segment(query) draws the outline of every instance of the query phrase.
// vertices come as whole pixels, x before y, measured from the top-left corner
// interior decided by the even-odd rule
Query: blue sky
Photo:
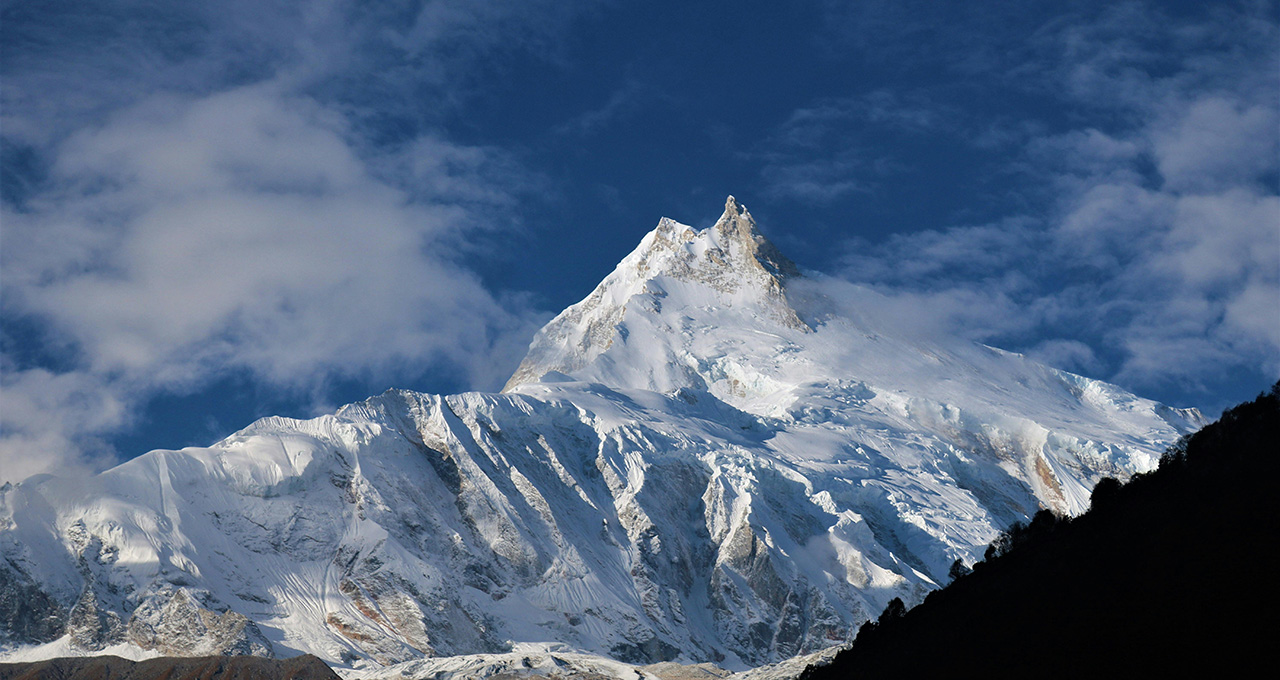
[[[5,2],[0,19],[0,180],[0,478],[104,466],[154,448],[210,443],[264,414],[310,416],[395,386],[442,393],[500,387],[539,325],[588,293],[663,215],[701,227],[713,222],[729,193],[748,205],[768,236],[804,268],[875,287],[908,315],[928,315],[953,332],[1211,415],[1264,389],[1280,375],[1280,9],[1275,2],[874,2],[692,3],[552,2],[168,2]]]

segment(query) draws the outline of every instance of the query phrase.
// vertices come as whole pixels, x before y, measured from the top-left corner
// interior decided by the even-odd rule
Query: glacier
[[[703,231],[664,218],[592,293],[545,325],[502,392],[436,395],[394,390],[312,420],[267,417],[209,447],[152,451],[86,480],[40,476],[0,487],[0,662],[103,652],[133,657],[210,654],[316,655],[355,678],[393,671],[426,678],[443,668],[504,669],[521,660],[590,658],[596,670],[675,661],[743,671],[845,643],[894,596],[912,604],[943,584],[954,560],[972,563],[1001,528],[1045,508],[1070,515],[1084,511],[1096,481],[1152,470],[1166,447],[1205,421],[1195,409],[1175,409],[999,349],[941,336],[920,320],[903,318],[875,291],[802,272],[760,233],[747,209],[730,196],[721,219]]]

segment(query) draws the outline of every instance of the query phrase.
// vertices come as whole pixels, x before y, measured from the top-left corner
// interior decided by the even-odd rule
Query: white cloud
[[[5,378],[6,471],[35,448],[72,450],[88,438],[127,423],[126,409],[144,394],[191,387],[221,371],[243,369],[278,386],[306,389],[330,376],[387,372],[404,365],[448,365],[472,385],[491,387],[500,382],[503,365],[517,360],[510,336],[522,338],[532,331],[533,316],[506,308],[439,246],[469,225],[465,210],[411,201],[407,193],[376,179],[346,141],[342,121],[310,102],[266,87],[247,87],[198,98],[161,98],[119,112],[102,126],[73,136],[59,151],[50,182],[58,188],[31,201],[22,212],[6,211],[5,295],[9,310],[42,319],[80,351],[79,369],[56,376],[41,368],[12,371]],[[437,194],[493,201],[508,198],[501,189],[450,171],[450,161],[479,164],[485,151],[421,139],[415,154],[441,160],[420,176],[437,184]],[[112,417],[82,417],[100,407]]]
[[[112,464],[111,436],[131,427],[141,407],[157,394],[190,392],[232,373],[327,404],[326,384],[335,379],[421,374],[430,367],[476,389],[501,386],[542,317],[523,295],[489,291],[461,259],[492,240],[491,231],[519,227],[511,208],[540,181],[503,149],[456,143],[433,129],[431,112],[466,94],[465,81],[490,53],[557,49],[554,36],[580,7],[505,7],[498,3],[453,1],[369,8],[353,3],[209,6],[187,2],[140,15],[130,2],[110,3],[94,16],[68,2],[22,19],[23,49],[4,61],[4,140],[34,155],[38,177],[3,203],[3,315],[32,325],[70,352],[49,361],[5,356],[0,386],[0,479],[19,479],[32,472]],[[399,115],[396,141],[373,140],[370,120]],[[402,12],[410,21],[386,22],[386,12]]]
[[[1280,84],[1274,79],[1280,26],[1258,18],[1258,8],[1212,13],[1205,24],[1190,25],[1169,19],[1150,6],[1130,3],[1105,13],[1096,23],[1050,27],[1037,36],[1046,55],[1021,70],[1034,76],[1027,89],[1035,92],[1046,82],[1066,82],[1060,105],[1092,124],[1034,136],[1007,136],[1002,143],[1022,142],[1022,157],[1014,165],[1030,196],[1039,190],[1053,198],[1041,208],[988,225],[963,226],[895,236],[882,243],[850,242],[844,276],[873,284],[903,306],[952,320],[954,331],[1023,351],[1068,369],[1081,370],[1138,388],[1177,382],[1192,386],[1237,369],[1275,376],[1280,370],[1280,202],[1274,182],[1280,167]],[[939,300],[970,307],[965,315],[948,314]],[[1027,131],[1046,128],[1032,124],[1020,126]]]
[[[1222,326],[1224,336],[1230,343],[1239,347],[1244,356],[1261,356],[1264,370],[1272,374],[1280,374],[1280,352],[1274,351],[1280,344],[1280,287],[1274,280],[1267,281],[1256,278],[1248,281],[1236,295],[1224,303]]]
[[[857,170],[862,164],[852,159],[837,158],[829,160],[820,160],[769,165],[762,169],[762,177],[767,184],[767,193],[772,196],[783,196],[819,203],[827,203],[848,195],[871,190],[869,185],[857,177],[863,173]]]
[[[1085,374],[1093,373],[1103,368],[1092,348],[1082,342],[1074,340],[1053,339],[1039,343],[1030,349],[1027,353],[1030,357],[1050,365]]]
[[[586,136],[596,134],[609,127],[630,119],[646,108],[657,102],[667,102],[669,98],[661,92],[649,88],[639,80],[631,79],[616,88],[607,100],[600,106],[577,115],[556,128],[556,133]]]
[[[1213,191],[1249,183],[1276,166],[1275,150],[1280,129],[1280,118],[1275,105],[1253,104],[1236,97],[1215,95],[1194,101],[1177,110],[1171,120],[1158,123],[1151,132],[1155,161],[1168,191],[1184,192]]]
[[[877,140],[887,131],[911,136],[955,127],[950,117],[959,115],[955,109],[932,102],[923,92],[896,93],[890,90],[878,89],[857,97],[826,98],[804,108],[796,109],[771,137],[763,141],[759,150],[744,155],[763,161],[760,172],[768,195],[826,204],[853,194],[874,191],[875,184],[903,170],[903,163],[890,155],[873,151],[876,145],[867,141]]]
[[[95,459],[111,454],[110,446],[91,434],[114,430],[128,424],[130,419],[129,405],[111,387],[95,376],[82,372],[54,373],[40,368],[7,373],[0,395],[0,421],[4,434],[0,439],[0,481],[17,481],[36,473],[56,471],[62,474],[74,474],[96,467]]]
[[[493,300],[470,275],[432,251],[432,244],[458,225],[450,211],[411,203],[404,193],[373,178],[342,138],[340,127],[310,104],[258,88],[244,88],[189,101],[148,103],[118,114],[106,126],[69,139],[54,169],[55,181],[65,189],[32,205],[33,211],[15,217],[11,237],[24,242],[31,231],[47,238],[35,267],[20,248],[5,274],[19,285],[12,292],[25,312],[44,316],[79,344],[92,371],[131,373],[180,356],[184,365],[194,360],[242,362],[280,383],[303,379],[309,366],[352,355],[358,363],[368,361],[372,337],[387,355],[417,359],[456,344],[457,336],[482,335],[486,317],[502,317]],[[413,327],[422,316],[452,321],[438,328]],[[64,233],[72,249],[58,249]]]

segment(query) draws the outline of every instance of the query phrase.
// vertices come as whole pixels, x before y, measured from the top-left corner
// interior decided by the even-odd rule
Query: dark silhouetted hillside
[[[863,628],[853,646],[827,667],[808,670],[806,680],[925,677],[1058,677],[1153,677],[1265,675],[1277,630],[1277,545],[1280,541],[1280,385],[1268,394],[1223,413],[1223,417],[1169,450],[1158,469],[1123,485],[1107,479],[1095,489],[1091,511],[1073,520],[1057,519],[1046,511],[1004,533],[970,575],[955,569],[956,580],[907,613],[885,611],[881,624]]]
[[[0,680],[338,680],[338,676],[317,657],[309,655],[285,659],[269,659],[247,656],[197,657],[185,658],[167,657],[136,662],[113,656],[63,658],[31,663],[0,664]]]

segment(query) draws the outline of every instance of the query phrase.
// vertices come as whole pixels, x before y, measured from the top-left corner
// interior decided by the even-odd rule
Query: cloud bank
[[[117,461],[109,437],[131,427],[150,398],[199,390],[233,372],[274,388],[323,400],[328,381],[437,372],[466,387],[500,387],[543,317],[518,294],[489,291],[461,258],[519,226],[510,209],[540,181],[513,156],[496,148],[456,143],[433,127],[430,109],[450,106],[481,59],[495,50],[539,50],[570,13],[471,1],[380,5],[408,20],[392,23],[355,3],[237,5],[212,9],[201,3],[153,4],[121,1],[91,12],[68,3],[16,14],[6,33],[2,299],[5,337],[0,401],[0,478],[16,481],[38,472],[99,468]],[[377,96],[380,90],[412,91],[422,99],[412,104]]]

